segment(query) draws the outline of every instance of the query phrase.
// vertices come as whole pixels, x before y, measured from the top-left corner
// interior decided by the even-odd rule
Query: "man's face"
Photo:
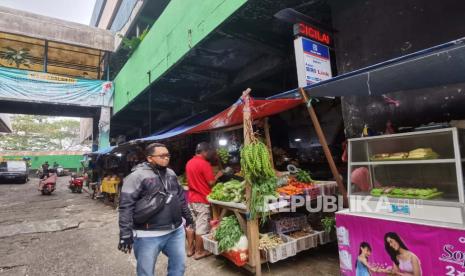
[[[170,155],[168,149],[164,147],[156,147],[152,155],[148,156],[147,155],[147,160],[150,164],[154,165],[158,165],[163,167],[167,167],[169,163],[170,157]]]
[[[214,156],[214,151],[212,150],[207,150],[203,152],[202,153],[203,157],[207,160],[213,160]]]

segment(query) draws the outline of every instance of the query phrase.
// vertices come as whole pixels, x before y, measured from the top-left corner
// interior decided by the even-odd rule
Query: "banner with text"
[[[362,217],[350,214],[336,214],[337,233],[338,241],[341,275],[348,276],[410,275],[425,276],[434,276],[443,275],[454,276],[465,275],[465,231],[463,230],[401,222],[384,219]]]
[[[65,104],[83,106],[112,106],[113,90],[114,92],[113,83],[109,81],[82,79],[31,71],[0,67],[0,100],[11,101],[19,101],[51,103],[56,104]]]

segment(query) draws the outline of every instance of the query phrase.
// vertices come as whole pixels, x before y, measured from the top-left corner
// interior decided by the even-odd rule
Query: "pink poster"
[[[341,275],[348,276],[388,275],[417,276],[437,276],[441,275],[452,276],[465,276],[465,231],[461,230],[439,227],[427,226],[410,223],[399,222],[382,219],[361,217],[349,214],[339,213],[336,217],[337,230]]]

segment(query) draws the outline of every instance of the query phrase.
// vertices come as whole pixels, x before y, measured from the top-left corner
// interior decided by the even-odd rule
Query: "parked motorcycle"
[[[76,192],[78,193],[82,193],[83,184],[84,182],[84,178],[82,177],[78,177],[74,174],[73,173],[69,182],[69,188],[73,194],[74,193]]]
[[[49,176],[44,176],[44,178],[39,181],[39,190],[42,194],[43,195],[51,195],[54,190],[55,190],[56,186],[57,176],[55,172],[51,172],[47,175]]]
[[[56,169],[56,170],[58,177],[63,176],[67,175],[66,174],[64,169],[63,166],[58,166]]]

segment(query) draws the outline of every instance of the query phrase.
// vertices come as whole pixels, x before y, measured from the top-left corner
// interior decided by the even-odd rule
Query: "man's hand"
[[[130,237],[122,238],[121,237],[118,246],[118,250],[119,250],[125,253],[129,253],[130,255],[132,248],[133,242],[133,238],[131,235]]]
[[[223,171],[220,170],[220,172],[219,170],[215,177],[215,180],[217,180],[224,175]]]

